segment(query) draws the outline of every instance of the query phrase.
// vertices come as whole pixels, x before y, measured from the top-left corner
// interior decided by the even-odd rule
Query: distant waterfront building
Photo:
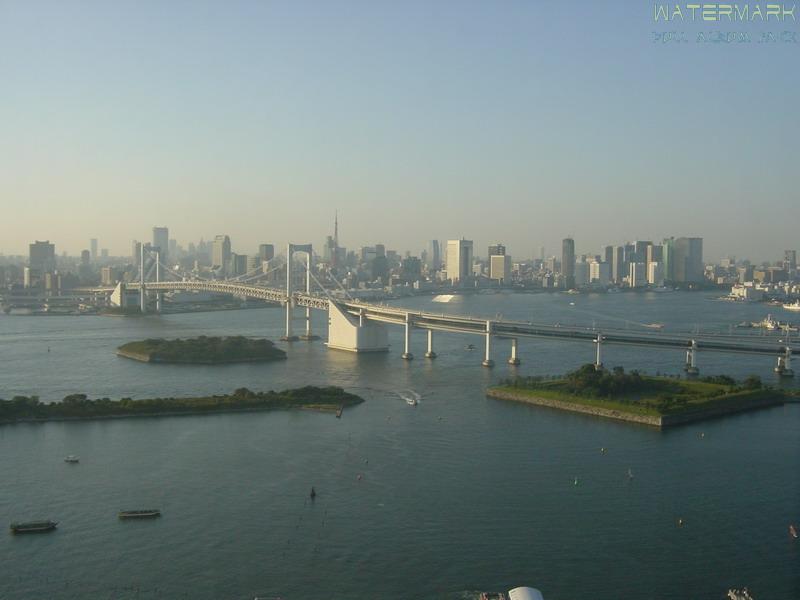
[[[98,257],[98,239],[94,238],[92,238],[91,240],[90,238],[90,242],[91,260],[96,261]]]
[[[691,238],[681,237],[674,240],[672,245],[671,266],[673,281],[679,283],[695,283],[704,281],[703,248],[702,238]]]
[[[83,266],[87,266],[90,264],[91,260],[91,255],[89,250],[83,250],[81,253],[81,265]]]
[[[132,244],[131,253],[132,262],[135,267],[139,267],[141,259],[141,253],[142,245],[139,241],[133,240]]]
[[[225,235],[217,235],[212,244],[212,268],[218,268],[227,269],[231,258],[231,242],[229,236]]]
[[[160,259],[162,263],[166,262],[169,252],[169,231],[167,227],[154,227],[152,233],[152,242],[154,250],[158,249],[160,253]]]
[[[663,259],[663,246],[659,245],[650,244],[646,249],[646,262],[649,270],[649,265],[654,262],[658,262],[661,263]]]
[[[609,284],[611,277],[611,264],[608,262],[596,262],[596,261],[589,264],[590,271],[589,273],[590,283],[605,285]]]
[[[489,278],[497,281],[501,283],[506,283],[511,281],[512,260],[511,257],[505,254],[505,248],[503,248],[503,253],[494,254],[489,256]]]
[[[620,246],[613,247],[611,265],[611,280],[616,284],[620,284],[625,276],[624,267],[624,248]]]
[[[427,266],[430,271],[437,271],[441,269],[441,250],[439,240],[430,240],[427,253]]]
[[[463,239],[457,240],[448,240],[447,244],[446,267],[447,278],[454,284],[458,284],[472,277],[473,247],[473,241]]]
[[[116,271],[113,267],[107,266],[101,267],[101,284],[107,286],[116,285],[117,281],[117,276]]]
[[[29,269],[30,285],[36,282],[42,281],[45,273],[54,271],[56,266],[55,251],[55,246],[48,241],[37,241],[29,245]]]
[[[258,256],[262,262],[272,260],[274,257],[274,244],[260,244]]]
[[[663,265],[662,263],[653,261],[647,264],[648,273],[647,278],[649,284],[658,287],[663,286],[664,282]]]
[[[614,246],[606,245],[601,248],[601,262],[604,262],[610,265],[613,261]]]
[[[589,284],[590,278],[590,270],[589,263],[582,260],[573,263],[572,283],[572,287],[581,287]]]
[[[498,255],[506,255],[506,247],[502,244],[495,244],[488,247],[487,257]]]
[[[571,238],[565,238],[562,242],[562,257],[561,264],[563,283],[564,288],[570,289],[575,287],[575,249],[574,240]]]
[[[785,269],[790,270],[796,270],[797,266],[796,250],[784,250],[784,258],[783,265]]]
[[[643,287],[647,285],[647,279],[646,266],[644,262],[634,262],[629,265],[629,274],[628,279],[630,288],[634,288]]]

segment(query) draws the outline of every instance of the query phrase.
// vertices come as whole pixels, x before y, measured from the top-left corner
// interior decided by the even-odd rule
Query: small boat
[[[118,516],[119,519],[133,519],[154,518],[162,516],[160,510],[156,509],[144,509],[146,510],[141,510],[119,511]]]
[[[406,399],[406,403],[411,406],[416,406],[418,403],[417,399],[413,397],[407,397]]]
[[[310,497],[313,501],[314,500],[317,494],[313,486],[312,487],[310,493]]]
[[[465,346],[465,349],[470,351],[475,349],[475,347],[473,344],[469,344]]]
[[[789,532],[792,538],[796,539],[798,538],[798,534],[796,529],[794,525],[790,523],[789,528]]]
[[[337,409],[336,414],[336,418],[341,418],[343,411],[344,406],[342,405]]]
[[[79,463],[79,457],[74,455],[69,455],[64,458],[64,462],[69,463],[76,464],[74,463]]]
[[[634,476],[631,469],[629,467],[627,474],[628,477],[631,481],[634,477]]]
[[[650,323],[648,324],[644,324],[643,326],[647,328],[653,329],[660,330],[664,328],[664,324],[662,323]]]
[[[793,303],[787,304],[783,304],[782,307],[787,310],[794,311],[800,311],[800,300],[797,300]]]
[[[28,533],[39,533],[51,531],[57,528],[58,523],[51,520],[47,520],[45,521],[38,521],[19,523],[12,523],[10,526],[11,533],[15,534]]]

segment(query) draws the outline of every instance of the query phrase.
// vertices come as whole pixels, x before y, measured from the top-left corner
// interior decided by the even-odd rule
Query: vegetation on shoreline
[[[363,399],[338,387],[330,386],[325,387],[305,386],[305,387],[280,391],[254,392],[246,388],[240,388],[227,395],[177,398],[171,397],[136,400],[129,398],[114,401],[108,398],[90,399],[84,394],[73,394],[65,397],[61,402],[42,403],[37,396],[17,396],[9,400],[0,400],[0,423],[5,422],[69,419],[83,419],[164,414],[229,412],[237,411],[302,408],[325,410],[334,410],[342,406],[352,406],[362,403]]]
[[[194,364],[213,364],[281,360],[286,358],[286,353],[278,348],[268,339],[253,339],[242,336],[218,337],[200,336],[196,338],[184,339],[149,339],[127,343],[117,349],[118,355],[146,362]]]
[[[676,415],[725,406],[735,407],[770,397],[782,396],[783,392],[764,386],[758,377],[752,376],[740,383],[727,376],[717,376],[691,380],[643,375],[636,371],[626,373],[622,367],[616,367],[612,370],[596,370],[593,364],[586,364],[560,378],[522,377],[507,380],[494,389],[529,396],[652,417]]]

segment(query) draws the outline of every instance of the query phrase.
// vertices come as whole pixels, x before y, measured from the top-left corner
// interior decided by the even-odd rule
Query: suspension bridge
[[[257,269],[232,279],[206,279],[177,272],[162,264],[158,251],[143,247],[138,278],[134,282],[118,284],[116,288],[94,288],[85,291],[109,293],[113,304],[123,307],[128,291],[138,291],[140,310],[147,313],[155,295],[155,311],[161,311],[162,293],[172,291],[207,292],[261,300],[282,305],[285,309],[285,335],[280,339],[287,341],[319,339],[312,332],[311,310],[328,311],[328,348],[355,352],[388,352],[388,325],[401,326],[404,331],[403,359],[412,360],[411,339],[413,330],[427,331],[426,359],[435,359],[434,332],[479,335],[484,341],[483,367],[493,367],[492,350],[495,341],[510,341],[509,365],[519,365],[518,339],[531,338],[590,343],[595,345],[595,367],[602,368],[603,349],[607,344],[678,350],[685,353],[685,371],[690,374],[698,374],[697,355],[701,352],[712,352],[767,356],[777,360],[774,371],[782,376],[792,376],[791,360],[800,350],[791,348],[787,335],[780,339],[730,334],[679,334],[660,331],[639,332],[620,329],[554,325],[501,319],[488,319],[462,315],[442,314],[358,301],[349,297],[343,288],[343,296],[334,297],[313,274],[313,251],[311,245],[288,244],[285,288],[272,287],[260,281],[272,272]],[[304,255],[305,280],[301,290],[295,290],[296,278],[295,253]],[[296,308],[305,308],[305,331],[297,336],[293,328]]]

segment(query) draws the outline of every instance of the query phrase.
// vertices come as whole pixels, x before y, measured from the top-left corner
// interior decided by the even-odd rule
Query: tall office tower
[[[574,240],[571,238],[565,238],[562,242],[562,252],[561,271],[563,278],[563,282],[562,284],[565,289],[572,289],[575,285],[575,251]]]
[[[448,240],[447,244],[446,263],[446,271],[447,277],[454,284],[460,283],[471,278],[472,274],[473,250],[473,241],[463,239],[457,240]]]
[[[178,247],[176,239],[169,239],[168,255],[171,257],[176,258],[178,257]]]
[[[141,253],[142,243],[135,240],[132,241],[131,256],[132,262],[134,266],[138,267],[140,263],[141,259]]]
[[[32,282],[42,281],[45,273],[54,271],[56,266],[55,253],[55,246],[48,241],[35,241],[35,243],[29,245],[29,260],[30,278]]]
[[[607,245],[602,247],[601,252],[601,261],[610,265],[613,260],[613,254],[614,246]]]
[[[91,255],[89,250],[83,250],[81,253],[81,264],[82,266],[89,265],[91,261]]]
[[[667,282],[674,282],[675,280],[673,266],[674,268],[674,245],[675,241],[673,236],[669,238],[664,238],[662,245],[662,254],[663,272],[664,280]]]
[[[430,272],[441,270],[441,252],[440,245],[438,240],[431,240],[428,246],[428,250],[426,260],[426,264]]]
[[[270,244],[260,244],[258,256],[261,262],[273,260],[274,256],[274,245]]]
[[[655,262],[662,262],[663,254],[663,246],[650,244],[646,250],[646,259],[645,261],[649,268],[650,263]]]
[[[546,247],[542,246],[540,248],[540,255],[539,257],[542,262],[544,262],[545,258],[545,248]]]
[[[212,250],[212,268],[222,268],[223,270],[227,270],[231,257],[231,244],[229,236],[225,235],[217,235],[213,241]]]
[[[783,265],[785,269],[790,270],[796,269],[797,267],[796,250],[784,250],[784,258]]]
[[[98,239],[94,238],[93,237],[90,241],[91,259],[93,260],[97,260],[98,256]]]
[[[679,283],[691,283],[702,282],[704,278],[704,272],[702,242],[702,238],[690,238],[682,237],[674,240],[673,244],[671,257],[673,280]]]
[[[634,241],[634,250],[636,257],[636,262],[646,262],[647,252],[647,247],[652,245],[652,241]]]
[[[624,247],[620,246],[613,247],[611,265],[611,281],[617,284],[621,283],[625,275],[624,268]]]
[[[587,285],[590,281],[590,264],[583,258],[573,263],[573,277],[574,283],[573,287],[579,287]]]
[[[503,245],[498,243],[498,244],[488,246],[487,258],[488,257],[499,255],[501,256],[506,254],[506,247]]]
[[[512,260],[510,256],[504,253],[505,249],[503,247],[503,253],[490,254],[489,259],[489,279],[496,280],[502,283],[506,283],[511,281]]]
[[[647,283],[647,277],[646,266],[644,262],[635,262],[629,264],[629,273],[628,278],[629,286],[633,288],[644,287]]]
[[[384,257],[386,256],[386,252],[385,247],[383,244],[376,244],[375,247],[375,253],[376,257]]]
[[[611,270],[611,262],[593,262],[589,264],[590,273],[589,271],[590,282],[602,285],[606,285],[610,282]]]
[[[653,261],[648,263],[647,267],[648,271],[647,279],[649,284],[660,287],[664,285],[663,264],[657,261]]]
[[[166,260],[169,253],[169,231],[167,227],[154,227],[152,231],[152,240],[153,250],[158,249],[160,252],[160,259],[163,264]]]

